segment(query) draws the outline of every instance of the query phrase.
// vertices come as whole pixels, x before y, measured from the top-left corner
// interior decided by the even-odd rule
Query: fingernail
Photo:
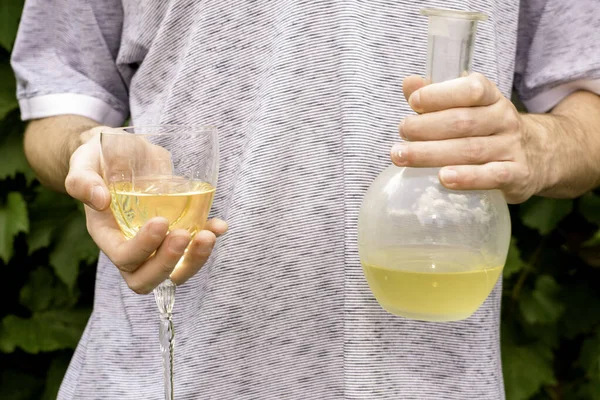
[[[188,238],[182,236],[178,236],[173,238],[172,238],[169,244],[169,248],[174,252],[179,253],[183,253],[187,247],[189,240]]]
[[[406,137],[404,133],[404,129],[405,121],[407,119],[403,119],[400,124],[399,131],[400,137],[405,140],[406,140]]]
[[[101,186],[97,185],[92,188],[90,196],[90,204],[97,209],[100,209],[104,207],[106,203],[106,198],[105,191]]]
[[[418,90],[412,94],[409,99],[409,102],[412,109],[416,111],[419,109],[420,109],[420,94]]]
[[[406,146],[405,146],[401,144],[396,144],[398,145],[393,146],[391,152],[392,159],[396,165],[403,165],[406,161]]]
[[[440,172],[440,177],[443,183],[448,184],[452,184],[456,182],[457,174],[458,173],[454,170],[450,169],[442,169]]]

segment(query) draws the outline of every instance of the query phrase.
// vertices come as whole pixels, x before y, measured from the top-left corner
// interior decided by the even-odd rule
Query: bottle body
[[[449,321],[467,318],[483,303],[497,282],[505,262],[510,240],[510,218],[506,201],[500,191],[455,191],[444,188],[439,182],[437,168],[411,168],[390,166],[379,175],[368,190],[361,207],[359,219],[359,253],[367,281],[378,302],[388,311],[394,314],[415,319],[433,321]]]

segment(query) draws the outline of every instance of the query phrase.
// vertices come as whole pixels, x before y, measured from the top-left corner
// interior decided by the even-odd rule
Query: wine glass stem
[[[173,367],[174,341],[175,333],[172,318],[172,311],[175,300],[176,285],[169,279],[167,279],[154,289],[155,300],[159,310],[160,316],[160,321],[159,336],[163,365],[165,400],[173,400]]]

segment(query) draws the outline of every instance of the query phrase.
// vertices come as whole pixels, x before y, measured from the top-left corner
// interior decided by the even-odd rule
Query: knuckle
[[[484,159],[486,151],[486,147],[482,145],[482,140],[475,140],[475,138],[466,138],[466,143],[463,157],[468,164],[476,164],[480,162]]]
[[[496,169],[494,172],[494,181],[497,186],[501,187],[507,185],[511,180],[511,175],[510,171],[507,167],[506,165],[500,164]]]
[[[478,103],[484,100],[486,92],[486,85],[487,81],[483,75],[478,73],[474,73],[471,78],[469,85],[469,97],[472,102]]]
[[[456,119],[452,122],[452,127],[455,132],[463,134],[472,132],[474,128],[475,121],[473,117],[471,112],[465,110],[457,113]]]
[[[520,119],[518,114],[516,110],[512,104],[508,106],[504,116],[504,123],[507,130],[512,131],[519,131],[520,129]]]
[[[174,268],[176,262],[181,256],[177,255],[176,259],[174,260],[175,262],[171,262],[166,260],[157,260],[158,264],[158,268],[159,268],[161,272],[168,273],[172,272]]]
[[[111,256],[111,260],[113,263],[119,270],[127,272],[131,272],[135,270],[136,269],[138,265],[129,261],[126,256],[122,253],[116,253],[118,254]]]

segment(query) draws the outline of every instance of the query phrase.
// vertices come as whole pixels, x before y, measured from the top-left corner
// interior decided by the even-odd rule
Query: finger
[[[428,85],[412,93],[408,101],[412,109],[418,113],[424,113],[438,111],[452,108],[482,106],[490,105],[502,98],[502,95],[494,84],[480,73],[474,73],[467,76],[435,84]]]
[[[89,141],[81,146],[71,155],[70,162],[69,172],[65,180],[65,187],[68,194],[97,210],[103,210],[109,207],[110,201],[110,194],[102,178],[99,173],[100,167],[99,141],[98,137],[94,137]]]
[[[216,242],[216,235],[210,231],[204,230],[197,233],[188,248],[181,264],[171,273],[170,277],[173,282],[178,285],[182,284],[197,273],[202,267],[210,256]]]
[[[503,116],[508,113],[504,111],[504,102],[499,102],[487,107],[474,107],[458,108],[433,112],[424,114],[408,116],[400,123],[400,136],[406,140],[417,141],[423,141],[442,140],[454,138],[460,138],[472,136],[485,136],[500,132],[509,127],[509,121]]]
[[[213,218],[213,219],[208,220],[204,227],[204,230],[207,230],[212,232],[218,237],[222,235],[227,232],[228,228],[228,226],[226,222],[222,220],[217,218]]]
[[[391,156],[393,163],[398,166],[421,167],[439,167],[453,165],[463,165],[482,164],[493,161],[512,161],[512,156],[510,151],[513,147],[513,135],[492,135],[494,136],[474,137],[436,141],[406,142],[395,145],[392,149]]]
[[[162,217],[156,217],[149,220],[140,230],[137,235],[129,240],[125,237],[117,225],[112,214],[109,210],[98,212],[86,206],[86,217],[88,221],[88,229],[92,238],[98,246],[117,267],[122,271],[131,272],[135,270],[149,257],[158,249],[167,234],[169,226],[168,220]]]
[[[449,189],[460,190],[491,190],[495,189],[502,190],[505,194],[507,202],[512,203],[519,203],[528,197],[525,194],[527,188],[520,186],[521,175],[518,171],[516,162],[492,162],[483,165],[471,166],[455,166],[442,168],[439,173],[439,177],[441,184]]]
[[[412,93],[419,89],[423,87],[427,84],[427,81],[423,78],[417,75],[411,75],[404,78],[403,83],[403,92],[407,102]]]
[[[136,270],[133,272],[121,272],[129,287],[135,292],[139,294],[146,294],[150,292],[163,281],[167,279],[183,255],[190,241],[190,234],[185,230],[179,229],[169,233],[164,241],[155,254]]]

